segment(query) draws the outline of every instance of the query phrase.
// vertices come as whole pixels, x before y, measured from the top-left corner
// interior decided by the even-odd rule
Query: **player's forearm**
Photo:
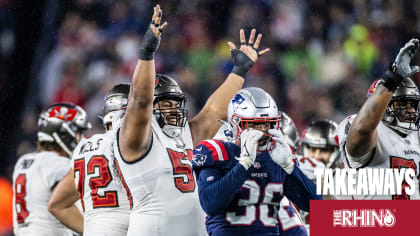
[[[309,211],[309,200],[321,200],[322,196],[316,194],[316,185],[307,177],[303,173],[300,168],[295,165],[293,172],[289,175],[286,175],[286,179],[284,184],[285,186],[285,195],[301,209],[305,211]]]
[[[199,188],[200,202],[205,212],[209,214],[219,214],[224,212],[226,208],[230,205],[235,195],[239,190],[242,186],[246,180],[248,175],[247,172],[243,166],[238,164],[233,168],[224,176],[219,180],[213,183],[208,184],[208,178],[215,175],[211,173],[207,173],[204,169],[200,174],[200,180],[203,183],[198,186],[206,186]]]
[[[154,81],[155,75],[154,60],[139,60],[136,67],[133,77],[132,84],[130,89],[129,100],[126,113],[120,131],[119,141],[121,146],[121,151],[126,161],[133,161],[140,157],[149,146],[151,137],[150,134],[150,130],[153,108]]]
[[[350,128],[349,133],[347,140],[346,147],[349,154],[355,157],[361,156],[372,150],[374,147],[376,135],[376,128],[381,120],[392,97],[392,92],[380,84],[379,86],[373,94],[365,103],[362,107],[352,124]]]
[[[129,102],[134,101],[133,105],[140,107],[144,107],[151,106],[153,99],[154,89],[155,71],[155,67],[154,60],[138,60],[133,76],[132,80],[132,84],[130,93]]]
[[[206,110],[210,111],[214,115],[216,119],[226,120],[227,116],[227,111],[228,105],[231,100],[236,93],[241,89],[244,83],[244,78],[234,73],[230,73],[227,78],[213,93],[209,98],[204,107],[203,106],[203,111]]]
[[[74,204],[73,206],[65,208],[55,208],[49,209],[52,214],[64,225],[70,229],[80,234],[84,233],[83,232],[83,216],[76,206]]]
[[[227,120],[227,113],[228,105],[230,101],[236,93],[238,91],[242,88],[244,82],[243,78],[231,72],[224,82],[209,98],[200,113],[190,121],[190,127],[193,139],[194,144],[206,139],[212,138],[216,133],[221,124],[217,120]]]

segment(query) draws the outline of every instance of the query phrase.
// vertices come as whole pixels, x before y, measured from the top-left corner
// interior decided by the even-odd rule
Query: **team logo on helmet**
[[[367,97],[369,98],[375,91],[380,84],[384,82],[383,81],[382,79],[378,79],[376,80],[375,80],[369,88],[368,90]]]
[[[155,89],[157,86],[159,81],[159,77],[157,76],[156,76],[154,81]]]
[[[237,107],[242,104],[245,100],[245,98],[239,93],[237,93],[234,98],[233,98],[231,102],[232,102],[233,106],[233,110],[236,111]]]
[[[49,117],[51,118],[55,117],[56,118],[67,121],[72,121],[75,117],[77,113],[77,109],[74,109],[66,107],[61,106],[57,106],[57,107],[52,108],[49,113]]]

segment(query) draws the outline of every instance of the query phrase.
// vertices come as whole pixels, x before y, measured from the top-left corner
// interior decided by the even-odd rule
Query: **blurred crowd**
[[[156,71],[170,76],[177,80],[187,95],[187,104],[190,116],[196,114],[205,102],[208,96],[226,77],[232,68],[228,40],[239,45],[239,29],[244,28],[247,36],[253,27],[263,34],[261,49],[269,47],[271,52],[263,56],[248,74],[245,86],[261,87],[272,95],[281,109],[292,117],[301,132],[312,119],[326,118],[339,122],[346,116],[357,112],[365,99],[368,86],[386,70],[401,46],[412,37],[420,36],[420,6],[413,0],[394,1],[390,0],[344,0],[340,1],[316,0],[237,0],[233,1],[213,0],[163,0],[158,2],[163,10],[163,20],[169,22],[156,57]],[[94,127],[89,133],[104,132],[98,116],[102,109],[104,96],[113,85],[120,82],[129,82],[138,59],[139,45],[150,20],[154,1],[141,0],[73,0],[63,2],[54,46],[43,60],[37,80],[38,92],[37,101],[30,100],[27,107],[36,103],[44,107],[56,102],[72,102],[85,108]],[[32,109],[27,109],[22,125],[18,154],[35,150],[37,115]]]

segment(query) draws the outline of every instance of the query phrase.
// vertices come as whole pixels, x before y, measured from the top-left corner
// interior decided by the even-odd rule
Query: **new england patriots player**
[[[86,113],[81,107],[68,103],[59,103],[49,107],[41,113],[38,122],[38,152],[30,153],[23,156],[19,159],[15,166],[13,174],[14,194],[13,222],[15,235],[66,235],[71,236],[72,232],[61,224],[53,215],[48,212],[47,208],[52,192],[71,168],[71,162],[70,158],[74,149],[79,141],[83,138],[83,132],[91,127],[88,121]],[[68,211],[79,215],[81,220],[81,215],[77,208],[73,206]],[[81,227],[74,230],[81,233]]]
[[[298,211],[296,209],[294,205],[287,197],[283,197],[280,203],[278,213],[279,227],[280,235],[287,236],[287,235],[300,236],[308,235],[307,229],[306,229]],[[299,133],[292,119],[285,112],[279,111],[280,117],[280,129],[285,138],[287,143],[295,154],[298,149],[299,143],[300,142]],[[232,142],[233,136],[230,126],[227,122],[223,121],[221,126],[213,139],[220,140],[227,142]]]
[[[113,153],[121,168],[121,172],[132,195],[133,207],[130,212],[129,226],[127,235],[167,236],[192,236],[205,235],[204,213],[200,207],[196,183],[191,164],[193,145],[201,140],[213,137],[219,127],[217,119],[226,119],[226,112],[229,102],[234,95],[243,85],[245,75],[258,59],[257,58],[270,50],[258,50],[262,34],[256,35],[256,29],[252,30],[247,44],[245,38],[244,31],[240,30],[241,47],[237,49],[233,43],[229,43],[234,67],[224,82],[210,97],[202,109],[195,117],[188,121],[185,106],[185,95],[176,81],[168,76],[156,75],[154,60],[154,55],[158,48],[162,34],[167,26],[167,22],[162,23],[162,9],[156,4],[151,23],[143,38],[138,62],[132,80],[127,108],[118,125],[113,123],[113,133],[115,138]]]
[[[322,199],[315,194],[315,185],[295,165],[291,157],[291,151],[286,140],[279,129],[280,123],[277,106],[271,96],[261,89],[257,88],[246,88],[239,91],[229,103],[228,114],[228,120],[232,133],[232,143],[213,139],[200,142],[194,150],[193,167],[198,179],[199,194],[201,206],[208,215],[206,221],[208,233],[213,236],[236,235],[279,235],[278,214],[280,200],[285,195],[302,209],[309,210],[309,199]]]

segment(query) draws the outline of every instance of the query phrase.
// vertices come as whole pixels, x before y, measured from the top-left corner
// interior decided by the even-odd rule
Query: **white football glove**
[[[261,131],[252,129],[250,130],[246,130],[242,131],[241,136],[241,153],[239,158],[237,158],[237,159],[242,166],[247,170],[252,166],[256,158],[258,143],[259,139],[265,134]]]
[[[292,154],[289,146],[286,139],[280,130],[272,129],[271,128],[268,132],[271,136],[272,134],[272,138],[275,142],[275,146],[274,149],[270,151],[270,154],[273,161],[281,167],[289,174],[291,174],[294,168],[294,163],[292,160]]]

